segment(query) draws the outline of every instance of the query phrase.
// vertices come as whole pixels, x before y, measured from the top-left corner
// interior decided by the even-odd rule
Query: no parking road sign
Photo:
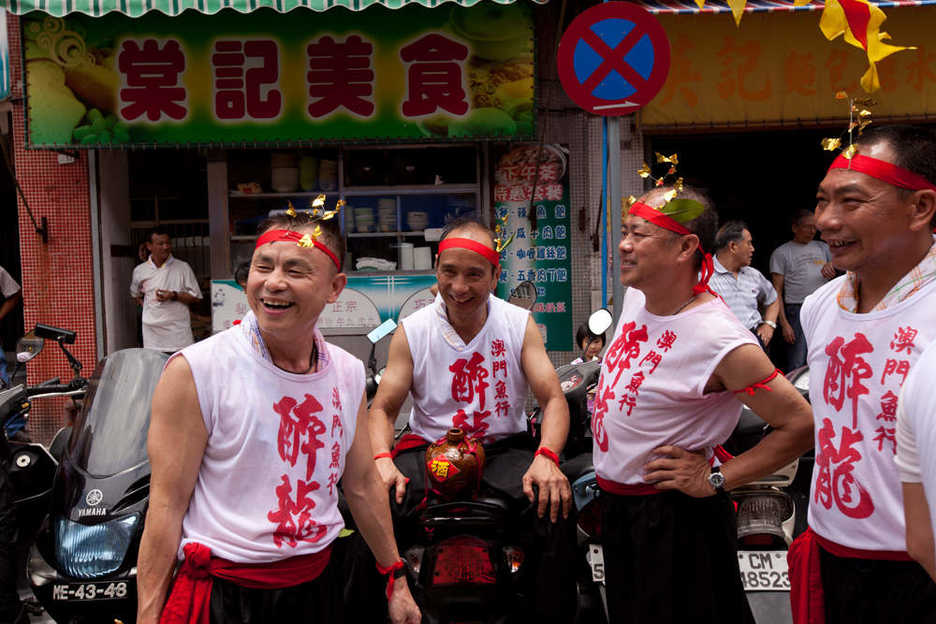
[[[564,89],[573,101],[586,111],[605,116],[623,115],[633,113],[653,99],[663,86],[670,67],[670,45],[663,28],[653,15],[633,3],[616,1],[603,3],[586,10],[573,21],[560,40],[557,58],[558,73]]]

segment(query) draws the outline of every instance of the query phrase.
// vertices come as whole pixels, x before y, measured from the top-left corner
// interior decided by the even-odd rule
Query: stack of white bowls
[[[396,230],[396,201],[392,198],[382,198],[378,200],[378,223],[380,232],[391,232]]]
[[[297,158],[296,154],[287,152],[275,152],[271,154],[271,187],[275,192],[284,193],[296,191],[299,185],[299,172]]]
[[[428,214],[423,211],[413,211],[408,213],[407,218],[407,224],[410,230],[415,231],[424,230],[428,224]]]
[[[373,209],[367,207],[356,207],[353,211],[354,215],[355,231],[364,233],[376,231],[376,226]]]

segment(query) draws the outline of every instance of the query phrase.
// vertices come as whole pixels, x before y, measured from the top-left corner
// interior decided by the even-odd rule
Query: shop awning
[[[211,15],[223,9],[231,8],[243,13],[247,13],[263,8],[271,8],[284,13],[300,7],[320,12],[339,7],[356,11],[363,10],[373,6],[381,6],[392,9],[413,5],[432,8],[444,5],[474,6],[482,2],[494,2],[500,4],[512,4],[518,0],[0,0],[0,7],[20,16],[31,11],[39,11],[58,17],[71,13],[81,13],[96,17],[115,11],[131,17],[138,17],[150,11],[159,11],[173,17],[189,9]],[[543,5],[549,0],[532,0]]]
[[[706,0],[704,8],[700,9],[694,0],[637,0],[639,4],[652,13],[657,14],[683,14],[730,13],[731,9],[725,0]],[[747,0],[745,12],[819,11],[824,8],[824,1],[816,0],[802,6],[794,6],[793,0]],[[869,0],[874,4],[883,9],[894,7],[910,7],[936,4],[936,0]]]

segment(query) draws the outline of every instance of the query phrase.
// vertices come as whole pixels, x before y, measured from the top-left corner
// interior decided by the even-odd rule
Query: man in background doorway
[[[722,298],[740,322],[756,336],[761,346],[766,350],[777,326],[776,321],[780,305],[776,291],[760,271],[750,266],[754,250],[751,232],[742,221],[728,221],[716,233],[716,255],[714,261],[714,273],[709,282],[711,286]]]
[[[15,281],[3,267],[0,267],[0,293],[3,297],[3,301],[0,305],[0,323],[22,301],[22,293],[20,285]],[[2,345],[0,345],[0,387],[8,385],[12,382],[7,374],[6,357],[5,352]]]
[[[803,299],[836,275],[827,243],[815,240],[816,228],[815,217],[812,210],[801,209],[797,212],[792,221],[793,239],[776,248],[770,258],[771,280],[780,300],[778,321],[785,343],[786,364],[785,373],[806,364],[807,348],[799,317]]]
[[[134,269],[129,294],[143,309],[143,347],[173,353],[193,343],[189,306],[201,300],[202,295],[193,271],[187,263],[172,256],[170,236],[167,232],[157,229],[151,233],[147,244],[151,257]]]

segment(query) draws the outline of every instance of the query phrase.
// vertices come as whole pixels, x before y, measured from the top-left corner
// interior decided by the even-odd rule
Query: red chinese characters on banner
[[[317,119],[331,114],[342,108],[360,117],[369,117],[374,114],[375,105],[372,99],[374,90],[373,44],[358,35],[351,35],[342,42],[337,42],[332,36],[324,36],[307,46],[309,69],[307,76],[308,92],[311,99],[307,109],[310,116]]]
[[[400,56],[404,63],[408,64],[407,77],[407,96],[402,105],[402,114],[407,117],[418,117],[432,114],[441,109],[455,115],[464,115],[469,107],[464,86],[464,68],[462,64],[469,55],[468,47],[441,34],[431,33],[400,49]]]
[[[134,40],[128,39],[123,41],[117,56],[117,68],[121,75],[122,87],[119,91],[119,115],[123,120],[133,121],[144,115],[149,122],[156,122],[167,119],[177,121],[184,119],[187,114],[187,91],[180,79],[186,67],[186,58],[179,41],[172,39],[162,41],[155,39]]]
[[[295,499],[291,496],[293,488],[288,476],[284,474],[281,478],[282,482],[275,490],[278,506],[276,510],[268,512],[267,519],[277,525],[273,535],[274,544],[281,548],[284,543],[291,547],[296,547],[299,541],[316,542],[324,536],[327,530],[325,526],[318,525],[312,518],[312,511],[317,506],[309,494],[319,489],[320,485],[314,481],[307,482],[302,480],[297,480]]]
[[[855,431],[843,426],[838,446],[835,445],[835,428],[830,419],[825,418],[817,436],[819,443],[817,448],[815,463],[819,470],[814,496],[816,501],[823,505],[826,509],[831,509],[833,502],[844,515],[856,519],[866,518],[874,512],[874,505],[870,495],[852,474],[856,463],[863,459],[857,444],[865,438],[860,431]]]
[[[325,445],[318,437],[326,432],[326,426],[315,414],[322,411],[322,406],[312,395],[306,394],[305,399],[301,404],[291,397],[286,396],[274,405],[273,409],[281,417],[277,440],[279,456],[292,467],[296,465],[300,450],[307,455],[306,471],[306,479],[312,479],[315,468],[317,450]]]
[[[862,384],[862,380],[871,378],[873,374],[872,368],[861,355],[873,352],[873,347],[864,334],[858,332],[848,344],[843,337],[836,337],[826,346],[825,351],[829,358],[823,384],[823,399],[837,411],[841,411],[847,398],[852,402],[852,428],[857,429],[858,402],[861,396],[869,393],[868,387]]]
[[[471,403],[477,392],[480,409],[484,409],[486,400],[485,391],[489,384],[485,381],[489,376],[488,370],[483,367],[484,357],[476,351],[470,359],[460,358],[448,368],[453,374],[451,385],[451,395],[453,400],[458,402]]]
[[[282,109],[282,94],[278,88],[279,74],[279,48],[274,40],[217,40],[215,44],[211,62],[214,85],[214,111],[217,118],[223,120],[266,120],[278,118]]]

